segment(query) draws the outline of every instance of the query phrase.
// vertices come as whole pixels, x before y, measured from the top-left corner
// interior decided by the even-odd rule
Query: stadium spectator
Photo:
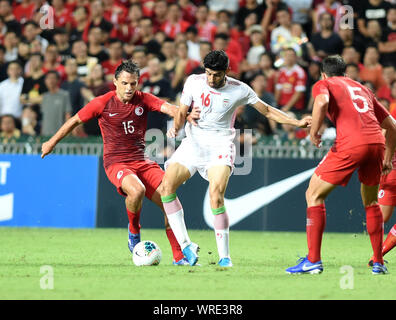
[[[394,6],[389,9],[387,16],[387,24],[386,28],[382,29],[382,36],[378,46],[381,56],[380,58],[381,64],[393,64],[396,68],[396,7]]]
[[[20,63],[23,70],[25,68],[25,64],[26,64],[30,56],[30,43],[29,43],[26,41],[20,41],[18,44],[17,59]]]
[[[176,63],[174,75],[171,82],[171,86],[176,93],[181,93],[184,83],[187,77],[191,74],[194,69],[200,65],[200,61],[198,60],[190,59],[188,56],[188,47],[187,42],[178,42],[176,45],[177,62]]]
[[[146,52],[146,50],[144,46],[137,46],[133,51],[131,56],[131,60],[135,62],[139,66],[140,70],[139,84],[142,84],[149,77],[147,65],[148,58]]]
[[[297,63],[297,55],[293,49],[290,48],[283,51],[284,66],[280,68],[278,78],[275,87],[275,98],[277,103],[283,111],[287,111],[300,112],[304,110],[305,102],[304,93],[306,89],[306,72]]]
[[[140,20],[139,24],[138,33],[138,38],[135,44],[140,45],[144,45],[146,49],[147,54],[152,55],[158,55],[160,54],[161,46],[157,39],[155,38],[153,30],[153,24],[151,19],[146,17],[144,17]]]
[[[60,60],[61,64],[64,64],[67,59],[71,58],[72,55],[71,50],[71,45],[69,39],[69,33],[63,28],[58,28],[54,30],[53,34],[53,38],[58,50],[60,56]]]
[[[353,48],[359,55],[359,61],[364,54],[366,48],[366,44],[361,36],[356,36],[354,30],[350,28],[348,28],[341,26],[338,32],[338,34],[342,40],[344,45],[344,48],[349,47]]]
[[[358,82],[362,82],[362,81],[359,74],[360,72],[359,67],[357,64],[353,63],[349,63],[347,64],[346,65],[346,75],[353,80],[357,81]]]
[[[43,37],[41,35],[41,30],[39,26],[35,21],[31,20],[28,20],[24,25],[23,31],[22,34],[23,37],[27,42],[32,43],[36,40],[37,42],[38,40],[41,45],[41,50],[40,52],[44,53],[49,43],[49,41]]]
[[[110,22],[115,26],[117,26],[123,24],[127,18],[128,12],[127,8],[123,5],[121,5],[118,1],[118,3],[113,0],[103,0],[104,8],[104,13],[103,15],[106,20]]]
[[[177,34],[184,33],[185,33],[187,29],[190,25],[190,23],[182,19],[182,12],[180,6],[176,3],[172,3],[168,5],[167,20],[161,26],[161,30],[164,31],[167,36],[173,39],[175,38]]]
[[[159,58],[153,58],[148,61],[148,65],[149,79],[144,82],[142,86],[142,92],[150,93],[163,100],[172,103],[176,98],[175,92],[172,87],[170,81],[164,77],[162,67]],[[157,128],[162,130],[166,133],[167,126],[167,122],[170,118],[165,114],[151,114],[151,116],[149,112],[147,120],[147,128]]]
[[[5,51],[5,55],[4,57],[7,62],[13,61],[17,59],[18,55],[18,46],[20,39],[17,34],[13,31],[7,31],[4,36],[3,44],[6,50]]]
[[[86,87],[85,83],[78,79],[77,69],[78,67],[76,60],[73,58],[69,58],[65,63],[66,80],[61,82],[60,88],[68,92],[69,94],[70,101],[72,108],[72,115],[76,114],[80,109],[84,106],[85,102],[82,89]]]
[[[20,117],[22,113],[22,105],[20,101],[20,97],[24,80],[22,76],[22,69],[20,63],[17,61],[13,61],[8,64],[7,71],[8,78],[0,83],[0,115],[8,114],[12,115],[16,118]]]
[[[362,63],[360,61],[360,53],[352,46],[346,46],[348,47],[344,47],[342,54],[343,55],[341,55],[346,64],[351,64],[351,63],[355,64],[359,66],[359,70],[363,67]]]
[[[109,56],[103,45],[102,46],[103,41],[102,30],[97,27],[93,27],[89,30],[88,35],[88,56],[92,57],[97,58],[98,62],[98,63],[102,63],[104,61],[108,60]]]
[[[154,14],[153,17],[153,22],[154,32],[156,32],[160,30],[162,25],[166,22],[167,18],[168,4],[166,0],[159,0],[155,2],[155,5],[153,9]]]
[[[66,5],[66,1],[64,0],[51,0],[51,4],[53,8],[54,17],[53,15],[54,21],[54,26],[57,28],[65,28],[68,30],[70,30],[72,26],[72,14],[68,7]]]
[[[70,42],[73,43],[78,40],[82,40],[83,39],[84,31],[89,28],[89,19],[88,21],[89,13],[87,7],[83,6],[79,6],[74,9],[73,16],[73,27],[71,31],[70,32]]]
[[[322,28],[320,21],[320,18],[323,13],[329,13],[333,18],[334,23],[333,24],[333,29],[336,33],[339,29],[340,25],[340,21],[345,11],[341,2],[336,0],[324,0],[324,2],[317,5],[313,15],[313,22],[314,32],[320,32]]]
[[[288,7],[293,8],[292,13],[292,22],[295,23],[300,24],[307,35],[310,36],[312,32],[312,23],[311,18],[310,18],[312,14],[313,0],[284,0],[284,2]]]
[[[57,72],[60,76],[63,81],[66,77],[65,70],[64,66],[60,63],[60,58],[57,46],[54,44],[49,44],[46,49],[45,52],[44,56],[43,71],[45,73],[52,70]]]
[[[248,65],[251,69],[257,69],[260,59],[261,55],[266,52],[266,49],[264,43],[263,33],[260,25],[255,25],[251,27],[250,26],[249,32],[250,36],[251,44],[246,56],[246,61]]]
[[[382,31],[379,22],[376,20],[371,20],[367,22],[367,32],[368,36],[365,40],[366,46],[373,45],[378,46],[378,45],[381,40],[382,36]]]
[[[394,80],[396,80],[396,73],[395,66],[391,64],[389,65],[384,65],[383,68],[383,76],[385,83],[385,84],[378,89],[376,93],[377,97],[380,99],[385,99],[389,101],[391,100],[391,85]]]
[[[389,105],[389,112],[391,113],[395,111],[396,109],[396,80],[394,80],[391,84],[391,99]]]
[[[34,106],[38,107],[42,100],[42,94],[46,92],[47,90],[44,79],[46,78],[42,69],[43,62],[43,58],[40,54],[36,53],[32,54],[27,64],[28,68],[24,78],[20,99],[21,103],[26,106]]]
[[[267,86],[266,90],[274,95],[275,91],[275,85],[278,74],[276,70],[274,69],[273,64],[274,63],[272,55],[267,52],[262,54],[260,58],[259,65],[260,72],[261,72],[266,76],[267,82]]]
[[[313,105],[312,90],[313,85],[319,80],[320,80],[321,74],[320,66],[320,62],[312,60],[309,64],[308,68],[307,77],[306,89],[305,94],[305,99],[306,109],[308,110],[312,110]],[[359,70],[356,71],[359,72]]]
[[[201,60],[199,50],[200,46],[200,42],[198,34],[198,31],[196,27],[192,25],[186,30],[186,34],[188,49],[188,57],[191,59],[200,61]]]
[[[357,22],[358,30],[365,38],[369,36],[367,28],[367,23],[371,20],[377,20],[382,28],[380,29],[385,29],[387,25],[387,11],[391,8],[391,4],[389,2],[382,0],[363,0],[359,2],[358,13],[358,18]]]
[[[311,42],[316,52],[317,56],[322,59],[328,56],[328,55],[341,54],[344,48],[344,44],[342,40],[338,34],[334,30],[334,19],[332,15],[326,12],[325,12],[320,15],[319,19],[319,23],[321,27],[320,31],[312,35]]]
[[[226,10],[232,14],[234,15],[237,12],[239,4],[239,0],[207,0],[207,5],[209,9],[210,16],[212,20],[215,20],[217,13],[222,10]]]
[[[83,32],[82,38],[86,43],[88,40],[88,33],[90,29],[94,27],[98,27],[102,30],[103,42],[105,43],[110,35],[113,29],[113,24],[104,18],[104,3],[100,0],[95,0],[90,3],[90,22]]]
[[[197,21],[195,26],[196,26],[200,40],[209,41],[213,43],[217,28],[215,24],[209,19],[209,7],[206,5],[201,4],[203,5],[199,5],[196,13],[196,17]]]
[[[5,114],[1,116],[0,121],[0,139],[1,143],[5,144],[13,142],[17,142],[17,141],[21,136],[21,132],[16,126],[16,120],[14,116],[10,114]]]
[[[373,46],[369,46],[366,50],[365,54],[363,58],[363,65],[360,70],[360,76],[361,80],[365,82],[367,81],[371,82],[374,86],[375,90],[379,89],[382,86],[386,84],[383,78],[382,71],[382,67],[379,62],[379,53],[377,47]]]
[[[273,121],[264,116],[260,113],[253,107],[249,106],[243,110],[241,117],[246,125],[246,128],[253,128],[257,129],[260,134],[265,136],[272,135],[276,128],[277,124]],[[267,79],[265,75],[261,73],[257,73],[252,79],[250,83],[251,87],[260,99],[274,107],[276,107],[276,103],[274,95],[266,91],[267,85]]]
[[[19,22],[16,19],[13,13],[13,11],[12,2],[8,0],[1,0],[0,3],[0,17],[2,17],[5,24],[7,28],[7,31],[12,31],[16,33],[18,35],[20,35],[21,31],[21,26]]]
[[[34,11],[35,5],[32,1],[28,0],[23,0],[13,8],[13,14],[16,20],[21,24],[25,24],[28,20],[32,19]]]
[[[108,47],[109,59],[106,60],[101,63],[105,75],[107,80],[111,81],[113,77],[116,69],[121,62],[122,62],[123,52],[122,44],[121,40],[114,38],[110,38],[109,41]]]
[[[30,136],[36,136],[40,134],[39,117],[38,113],[38,109],[34,106],[25,106],[22,112],[21,121],[22,130],[21,128],[21,130],[23,135]]]
[[[258,4],[257,0],[246,0],[244,5],[240,6],[238,10],[235,15],[235,23],[236,25],[241,31],[246,29],[245,20],[250,14],[252,14],[256,15],[256,23],[259,23],[262,19],[264,15],[265,8],[263,3],[259,4]]]
[[[274,54],[279,54],[284,48],[288,43],[292,41],[291,28],[292,24],[290,12],[287,8],[282,8],[277,10],[276,15],[276,20],[279,25],[271,31],[271,49]]]
[[[78,40],[73,43],[72,48],[72,54],[76,60],[78,65],[78,76],[83,82],[92,69],[94,65],[98,64],[98,60],[97,58],[88,56],[88,51],[87,44],[82,40]]]
[[[59,84],[61,79],[59,74],[56,71],[52,70],[48,71],[45,77],[45,83],[48,89],[48,92],[44,93],[41,105],[42,120],[41,125],[41,135],[46,136],[50,136],[54,134],[62,125],[65,121],[71,117],[72,109],[68,92],[64,90],[59,88]]]
[[[231,77],[238,78],[239,78],[239,72],[240,74],[239,65],[239,58],[228,51],[228,47],[230,38],[228,34],[224,33],[219,33],[214,36],[216,37],[215,38],[213,44],[213,50],[222,50],[226,52],[228,57],[229,57],[229,69],[228,73]]]

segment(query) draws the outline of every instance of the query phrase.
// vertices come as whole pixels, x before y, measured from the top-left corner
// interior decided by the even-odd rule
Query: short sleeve
[[[248,104],[253,105],[259,101],[259,99],[257,95],[252,88],[247,85],[245,85],[246,94],[245,95],[246,102],[243,104]]]
[[[326,94],[324,95],[330,96],[327,84],[325,81],[321,80],[317,82],[316,82],[312,89],[312,94],[313,98],[315,98],[319,95],[322,94]]]
[[[81,121],[86,122],[92,119],[92,118],[99,117],[103,110],[107,102],[114,94],[115,93],[111,92],[110,93],[97,97],[92,100],[87,104],[80,110],[77,113]]]
[[[147,106],[149,111],[152,111],[161,112],[161,107],[166,101],[161,99],[157,97],[152,94],[148,93],[142,93],[143,103]]]
[[[373,102],[375,115],[380,124],[387,118],[390,114],[386,108],[374,97],[373,98]],[[394,117],[393,114],[392,116]]]
[[[65,98],[64,96],[65,102],[65,111],[66,113],[70,113],[72,112],[72,108],[69,94],[67,93],[69,92],[65,92]]]
[[[191,106],[192,100],[193,102],[192,86],[193,82],[191,77],[192,76],[188,77],[184,85],[180,100],[180,103],[189,106]]]

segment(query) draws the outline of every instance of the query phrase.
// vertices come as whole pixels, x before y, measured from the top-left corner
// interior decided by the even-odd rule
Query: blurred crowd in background
[[[182,0],[53,0],[48,2],[41,0],[24,0],[16,1],[0,0],[0,138],[3,143],[28,136],[52,136],[64,122],[93,98],[115,89],[112,80],[116,68],[123,59],[131,59],[139,64],[141,71],[139,89],[171,102],[177,104],[186,78],[191,74],[204,73],[202,58],[212,50],[224,50],[230,58],[230,68],[228,75],[249,84],[262,100],[298,118],[311,112],[313,104],[311,89],[314,83],[320,79],[320,61],[328,55],[341,54],[347,63],[347,75],[369,87],[389,111],[396,107],[396,7],[393,1],[375,0],[351,0],[347,1],[325,0]],[[251,128],[255,134],[251,137],[253,144],[258,137],[275,135],[285,140],[307,139],[307,131],[271,123],[250,106],[239,106],[235,125],[237,129]],[[98,136],[100,132],[97,121],[93,120],[76,129],[72,135],[77,137]],[[159,128],[165,132],[170,119],[158,113],[151,113],[148,120],[148,128]],[[335,131],[331,123],[326,122],[323,139],[334,139]]]

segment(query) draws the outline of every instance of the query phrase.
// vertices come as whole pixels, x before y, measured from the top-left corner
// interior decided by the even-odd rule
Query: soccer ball
[[[160,263],[162,256],[162,252],[160,248],[156,243],[152,241],[147,240],[139,242],[134,248],[132,260],[136,266],[146,266],[157,265]]]

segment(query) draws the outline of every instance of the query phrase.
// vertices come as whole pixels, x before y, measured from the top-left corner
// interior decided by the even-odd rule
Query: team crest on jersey
[[[382,189],[381,189],[378,194],[378,198],[383,198],[385,193],[386,192]]]
[[[135,113],[137,116],[141,116],[143,114],[144,110],[142,107],[138,107],[135,109]]]
[[[117,174],[117,179],[120,179],[122,177],[123,173],[123,172],[121,169]]]
[[[228,99],[223,99],[223,107],[226,108],[229,106],[230,102],[230,100]]]

